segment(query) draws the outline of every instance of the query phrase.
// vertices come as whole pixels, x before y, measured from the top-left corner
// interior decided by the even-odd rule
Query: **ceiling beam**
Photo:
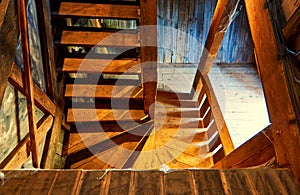
[[[300,139],[298,126],[296,122],[296,116],[292,104],[291,99],[287,85],[283,62],[278,58],[279,52],[277,45],[268,10],[264,8],[265,6],[265,0],[245,0],[246,9],[249,21],[250,28],[255,49],[257,56],[257,63],[260,73],[271,123],[274,146],[276,154],[276,158],[280,166],[289,167],[300,182],[300,168],[299,164],[300,160]]]

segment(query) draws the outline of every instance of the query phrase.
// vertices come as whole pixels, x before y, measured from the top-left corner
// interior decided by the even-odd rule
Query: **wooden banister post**
[[[154,105],[156,97],[157,85],[157,26],[156,28],[157,20],[157,15],[156,0],[140,0],[141,12],[141,17],[140,22],[141,26],[141,30],[140,34],[141,38],[141,51],[142,73],[143,86],[144,90],[143,92],[144,94],[144,108],[145,114],[149,114],[152,119],[154,116]]]

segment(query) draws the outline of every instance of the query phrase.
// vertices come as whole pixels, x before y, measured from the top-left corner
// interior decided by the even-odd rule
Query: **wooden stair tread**
[[[53,12],[52,15],[55,16],[70,17],[74,16],[79,17],[97,18],[126,19],[139,19],[140,15],[139,17],[140,8],[139,6],[129,5],[125,5],[103,4],[88,3],[68,2],[61,2],[58,12]]]
[[[126,99],[133,98],[137,100],[143,100],[143,91],[141,87],[137,86],[127,86],[107,85],[97,85],[77,84],[68,84],[66,85],[65,96],[66,98],[79,97],[106,98],[110,99],[111,98],[124,98]]]
[[[67,122],[71,123],[78,122],[85,122],[106,121],[115,121],[122,120],[126,121],[129,120],[134,121],[138,121],[144,117],[145,115],[143,110],[130,110],[118,109],[120,110],[113,109],[115,110],[107,109],[68,109],[67,120]]]
[[[119,33],[113,32],[102,32],[82,31],[78,31],[64,30],[61,37],[60,44],[65,45],[73,45],[94,46],[104,46],[135,47],[139,47],[139,37],[137,32],[135,31],[127,31],[129,30],[118,32]]]
[[[103,140],[122,134],[122,132],[101,132],[97,133],[71,133],[70,135],[68,147],[67,149],[63,152],[69,155],[78,151],[82,150],[98,143],[102,141]]]
[[[66,73],[89,73],[118,74],[136,74],[141,72],[141,66],[139,61],[135,59],[117,59],[113,60],[109,59],[93,59],[71,58],[66,58],[65,57],[62,71]]]

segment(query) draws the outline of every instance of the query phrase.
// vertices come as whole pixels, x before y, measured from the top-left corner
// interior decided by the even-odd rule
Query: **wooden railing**
[[[217,162],[225,156],[232,152],[234,149],[233,143],[228,130],[226,123],[219,104],[209,78],[206,74],[205,76],[201,75],[200,79],[197,86],[195,94],[200,108],[199,113],[200,111],[200,118],[202,118],[202,126],[207,129],[209,151],[213,153],[214,162]]]

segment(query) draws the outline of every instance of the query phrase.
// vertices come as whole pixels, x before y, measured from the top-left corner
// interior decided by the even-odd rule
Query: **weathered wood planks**
[[[26,193],[43,194],[58,194],[56,193],[71,194],[127,194],[203,194],[207,195],[212,194],[259,194],[263,195],[272,194],[287,194],[300,195],[300,187],[293,177],[288,169],[269,169],[247,169],[225,170],[179,170],[166,173],[154,170],[150,171],[122,171],[118,170],[100,171],[75,170],[32,171],[2,171],[5,177],[0,186],[0,194],[22,194]]]

